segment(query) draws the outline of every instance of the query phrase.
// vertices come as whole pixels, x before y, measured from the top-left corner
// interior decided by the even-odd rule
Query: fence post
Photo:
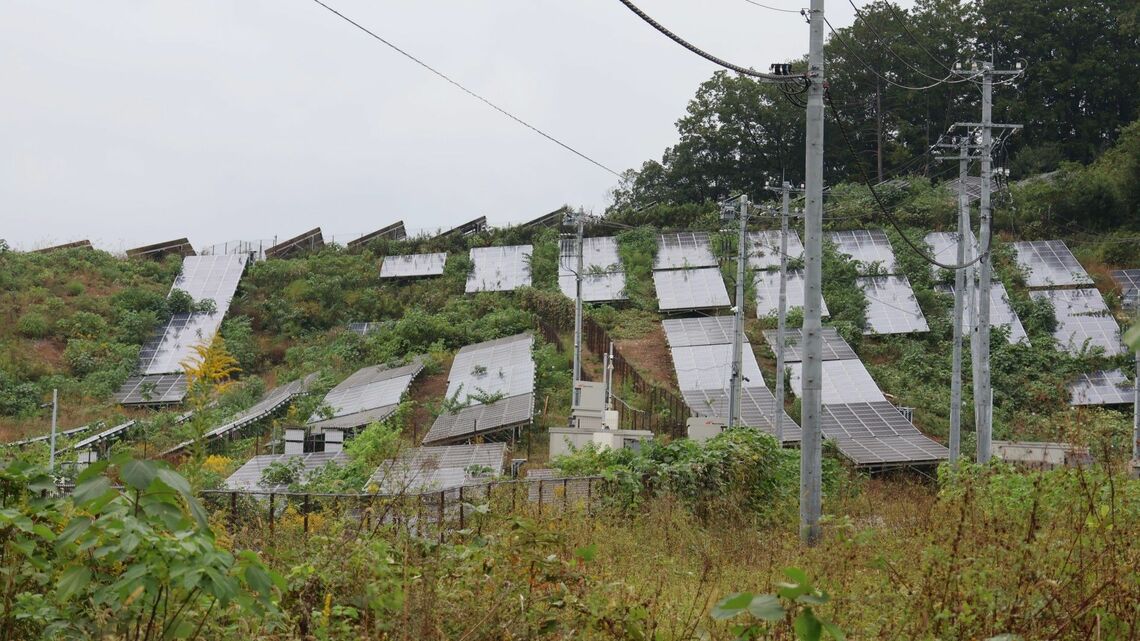
[[[538,483],[538,511],[540,517],[542,515],[543,501],[543,480],[539,478]]]
[[[270,492],[269,501],[269,528],[271,535],[274,533],[275,523],[275,494]]]
[[[237,499],[237,491],[231,492],[230,509],[230,520],[231,524],[236,530],[237,522],[237,511],[236,507]]]
[[[460,486],[458,491],[459,493],[459,529],[463,530],[465,526],[464,505],[464,487]]]
[[[310,496],[307,492],[303,499],[303,533],[307,535],[309,531],[309,518]]]
[[[439,490],[438,513],[438,522],[437,524],[439,532],[439,539],[440,543],[444,543],[444,529],[445,507],[445,490]]]
[[[563,500],[564,513],[568,510],[569,505],[568,482],[569,478],[563,478],[563,492],[564,502]]]
[[[594,478],[590,477],[587,482],[587,512],[588,516],[592,516],[592,489]]]

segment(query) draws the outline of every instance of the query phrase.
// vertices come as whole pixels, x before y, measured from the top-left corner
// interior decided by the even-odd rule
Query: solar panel
[[[443,275],[447,255],[444,251],[439,253],[387,256],[383,260],[380,272],[380,278],[404,278],[434,276]]]
[[[1057,325],[1053,335],[1060,347],[1074,354],[1079,354],[1086,344],[1089,348],[1102,347],[1106,355],[1113,356],[1127,353],[1122,343],[1120,328],[1111,315],[1110,310],[1096,288],[1084,288],[1082,289],[1050,290],[1033,291],[1029,293],[1034,299],[1051,301],[1057,321]]]
[[[658,236],[658,252],[655,259],[654,270],[680,269],[716,266],[717,262],[712,252],[709,235],[705,232],[679,232],[675,233],[662,234]]]
[[[958,241],[958,232],[931,232],[925,236],[924,240],[932,249],[931,257],[937,261],[949,265],[954,265],[958,263],[957,253]],[[977,241],[972,231],[970,231],[967,238],[966,256],[977,255]],[[941,268],[931,264],[931,272],[936,275]]]
[[[363,336],[380,331],[387,323],[385,322],[352,322],[347,325],[348,330]]]
[[[347,243],[345,247],[352,248],[366,245],[375,240],[381,239],[402,240],[406,238],[406,230],[402,220],[372,232],[364,235]]]
[[[653,271],[653,277],[661,311],[677,311],[707,309],[730,306],[729,297],[718,267]]]
[[[605,302],[627,299],[624,293],[625,277],[620,260],[616,239],[612,237],[592,237],[583,239],[583,263],[584,267],[583,290],[583,300],[587,302]],[[575,271],[577,267],[576,238],[564,239],[559,266],[559,285],[562,292],[569,298],[576,298],[576,280]]]
[[[346,453],[342,451],[336,452],[313,452],[301,454],[275,454],[259,455],[252,458],[225,480],[226,489],[238,491],[271,492],[289,492],[289,484],[262,483],[263,473],[274,463],[286,464],[294,460],[300,461],[301,469],[299,484],[306,483],[312,476],[330,463],[342,465],[348,461]]]
[[[680,390],[728,390],[730,385],[733,349],[731,344],[719,344],[715,345],[700,345],[681,347],[670,347]],[[764,379],[751,347],[746,344],[742,354],[742,365],[745,384],[756,386],[764,386]]]
[[[531,353],[534,340],[530,334],[521,334],[492,341],[466,346],[457,353],[451,366],[447,395],[449,399],[460,393],[460,400],[465,396],[476,394],[513,396],[532,392],[534,387],[535,367]]]
[[[380,465],[370,479],[369,485],[378,487],[382,493],[397,493],[446,490],[464,485],[479,477],[502,474],[507,448],[506,443],[482,443],[444,446],[412,448],[404,451],[396,458]]]
[[[194,346],[211,341],[230,305],[248,258],[243,255],[213,255],[208,256],[192,256],[184,258],[183,267],[172,288],[186,291],[196,303],[206,299],[214,300],[216,310],[212,313],[182,313],[174,315],[141,350],[139,371],[144,374],[182,372],[181,363],[193,354]]]
[[[211,430],[204,435],[204,439],[208,441],[227,436],[259,421],[273,414],[278,410],[287,405],[296,397],[306,392],[316,378],[317,374],[311,374],[305,378],[296,380],[281,386],[267,393],[256,403],[247,409],[235,415],[224,424]],[[177,453],[190,446],[194,441],[190,440],[179,444],[162,453],[162,457]]]
[[[1003,284],[999,282],[992,282],[990,293],[990,314],[991,326],[1009,327],[1008,342],[1014,344],[1021,342],[1028,342],[1028,337],[1023,326],[1012,307]],[[954,285],[937,285],[936,290],[943,293],[953,295],[955,289]],[[963,332],[968,335],[971,331],[969,314],[963,313]]]
[[[1126,309],[1134,310],[1140,307],[1140,269],[1130,269],[1126,270],[1117,270],[1112,272],[1112,277],[1119,287],[1121,291],[1122,299],[1122,306]]]
[[[981,178],[977,176],[967,176],[965,183],[966,191],[968,202],[972,202],[980,200],[981,196]],[[954,195],[955,199],[958,198],[960,179],[956,178],[945,183],[946,188]]]
[[[1044,241],[1020,241],[1012,244],[1016,252],[1018,264],[1026,274],[1026,285],[1031,288],[1071,285],[1092,285],[1093,281],[1062,240],[1046,240]]]
[[[453,412],[445,412],[437,418],[423,440],[424,444],[440,444],[450,442],[458,442],[524,425],[531,421],[534,411],[534,393],[528,393],[503,399],[487,404],[474,404]]]
[[[779,268],[780,260],[781,234],[779,230],[768,230],[748,233],[749,266],[754,269],[765,270]],[[802,259],[804,252],[804,248],[798,234],[793,230],[789,230],[788,234],[787,253],[790,260]]]
[[[187,379],[183,373],[169,374],[136,375],[128,378],[114,395],[116,402],[123,405],[149,405],[154,406],[176,404],[182,402],[187,393]]]
[[[845,340],[844,340],[833,327],[823,327],[821,332],[822,346],[822,360],[857,360],[858,356]],[[801,348],[802,336],[802,330],[789,328],[785,330],[785,363],[802,362],[802,352]],[[764,330],[763,334],[774,353],[777,343],[777,330]]]
[[[885,232],[881,230],[848,230],[829,232],[826,237],[836,245],[837,251],[848,256],[862,264],[862,269],[866,270],[871,264],[878,263],[886,273],[896,273],[897,269],[893,250]]]
[[[666,319],[661,322],[669,344],[673,348],[688,346],[701,345],[733,344],[734,335],[734,319],[730,316],[707,317],[674,319]]]
[[[453,234],[457,234],[463,236],[468,236],[476,234],[483,231],[487,228],[487,220],[485,216],[480,217],[438,234],[435,238],[442,238]]]
[[[316,413],[309,418],[309,425],[318,428],[349,429],[358,427],[387,418],[397,409],[401,399],[416,376],[422,369],[422,363],[418,360],[411,364],[395,368],[380,366],[362,368],[344,380],[326,395],[324,401],[332,411],[331,417]]]
[[[949,452],[947,448],[920,433],[895,436],[885,436],[861,440],[841,438],[834,439],[841,453],[858,466],[891,467],[930,465],[949,458]]]
[[[855,360],[822,361],[822,403],[826,405],[835,404],[866,403],[885,401],[885,397],[861,361]],[[787,363],[790,370],[789,386],[797,396],[802,396],[802,362]]]
[[[136,421],[130,420],[110,428],[104,431],[81,440],[72,447],[73,450],[81,450],[88,449],[102,442],[120,438],[135,425]]]
[[[867,326],[863,333],[867,334],[898,334],[930,331],[912,290],[908,279],[904,276],[874,276],[857,278],[856,282],[863,290],[868,302],[866,313]]]
[[[470,257],[474,264],[472,272],[467,276],[466,293],[484,291],[511,291],[531,284],[531,275],[529,265],[529,258],[534,251],[531,245],[474,248],[470,249]]]
[[[1117,369],[1081,374],[1069,387],[1071,399],[1070,404],[1076,406],[1131,404],[1135,402],[1136,394],[1135,387],[1129,384],[1128,380],[1122,370]]]
[[[32,253],[48,253],[61,250],[72,249],[93,249],[91,242],[85,239],[84,240],[80,240],[33,250]]]
[[[779,284],[780,280],[778,271],[762,271],[755,274],[755,284],[757,317],[774,316],[778,315],[779,299]],[[789,270],[787,274],[786,295],[786,310],[804,307],[804,292],[806,284],[803,270]],[[821,315],[827,317],[829,313],[825,302],[821,297]]]
[[[187,238],[182,238],[126,250],[126,254],[128,258],[138,258],[161,259],[168,255],[178,255],[187,257],[195,255],[195,251]]]
[[[319,249],[325,245],[321,229],[317,227],[285,241],[279,243],[265,250],[265,257],[283,259],[307,251]]]
[[[746,426],[762,430],[771,434],[775,433],[774,419],[776,408],[776,402],[774,396],[766,387],[753,385],[743,385],[741,392],[741,423]],[[727,390],[688,390],[681,393],[686,404],[697,416],[727,417],[729,413],[729,395]],[[798,442],[801,438],[800,428],[785,411],[783,420],[784,442]]]

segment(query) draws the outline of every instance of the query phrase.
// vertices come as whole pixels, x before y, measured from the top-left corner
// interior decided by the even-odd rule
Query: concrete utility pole
[[[575,382],[581,380],[581,360],[583,309],[582,289],[584,274],[583,236],[584,232],[585,216],[579,212],[568,212],[565,219],[565,223],[576,225],[575,250],[576,265],[575,274],[576,284],[574,346],[572,377]]]
[[[802,542],[810,546],[816,545],[821,537],[821,461],[822,453],[821,430],[822,382],[821,305],[824,124],[824,0],[811,0],[809,14],[810,28],[808,66],[809,82],[806,117],[805,210],[805,287],[804,296],[801,426],[800,530]]]
[[[1134,380],[1135,391],[1134,406],[1134,417],[1132,459],[1132,474],[1134,478],[1140,478],[1140,348],[1135,352],[1136,369]],[[1138,302],[1138,309],[1140,309],[1140,302]]]
[[[974,383],[974,394],[977,438],[977,462],[988,463],[991,457],[992,435],[992,398],[990,355],[990,301],[992,274],[992,213],[991,202],[992,178],[993,128],[1020,129],[1020,125],[995,124],[992,120],[992,101],[993,77],[999,75],[1020,75],[1022,70],[995,71],[992,62],[982,61],[980,73],[982,80],[982,117],[980,123],[958,123],[954,125],[981,129],[980,162],[981,167],[980,212],[980,227],[979,242],[981,254],[978,270],[977,314],[975,331],[977,358]],[[977,65],[969,72],[956,71],[960,75],[978,76]]]
[[[747,242],[747,224],[750,211],[750,203],[747,195],[742,195],[739,200],[739,220],[736,289],[736,307],[734,317],[733,357],[729,395],[729,407],[728,428],[740,426],[740,410],[742,389],[743,369],[742,365],[744,337],[743,317],[745,304],[744,297],[744,281],[747,270],[748,253]]]
[[[784,414],[783,407],[785,395],[785,371],[786,311],[787,303],[786,293],[788,238],[788,222],[790,211],[790,184],[784,180],[782,188],[780,250],[780,276],[778,306],[777,346],[776,354],[775,411],[774,423],[776,440],[782,445],[784,441],[783,424],[782,418]]]
[[[949,456],[952,463],[957,462],[960,454],[962,393],[962,373],[963,305],[966,294],[966,269],[955,269],[955,288],[953,322],[953,343]],[[958,206],[959,212],[958,231],[957,264],[962,266],[966,261],[970,225],[967,186],[969,159],[968,137],[964,136],[960,139]]]

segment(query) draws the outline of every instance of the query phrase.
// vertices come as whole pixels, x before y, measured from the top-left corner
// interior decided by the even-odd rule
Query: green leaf
[[[88,517],[75,517],[67,525],[60,534],[56,541],[57,546],[64,546],[73,542],[84,532],[90,527],[93,521]]]
[[[786,613],[778,598],[774,595],[757,595],[752,599],[747,608],[750,614],[754,617],[761,620],[773,622],[783,620]]]
[[[592,544],[576,549],[574,553],[575,557],[584,563],[589,563],[596,557],[597,551],[597,544]]]
[[[720,620],[731,618],[739,614],[748,608],[753,598],[752,593],[735,593],[727,596],[717,602],[711,610],[710,615],[713,619]]]
[[[173,470],[165,467],[161,467],[156,470],[157,477],[172,489],[185,496],[192,496],[192,491],[190,486],[186,479]]]
[[[819,641],[821,636],[822,626],[810,608],[805,608],[792,624],[799,640],[801,641]]]
[[[78,484],[73,491],[72,498],[77,505],[86,506],[93,504],[113,492],[109,481],[106,477],[98,476]]]
[[[76,478],[76,483],[81,484],[89,480],[101,475],[108,466],[108,461],[104,460],[99,460],[89,465],[80,472]]]
[[[65,601],[76,594],[87,586],[91,578],[91,571],[85,566],[75,566],[65,571],[61,576],[57,586],[57,596],[60,601]]]
[[[120,469],[120,476],[125,483],[134,488],[140,490],[146,490],[150,485],[156,476],[157,468],[153,462],[144,460],[136,460],[132,459],[125,462]]]
[[[845,633],[837,626],[834,623],[820,619],[819,622],[825,632],[833,639],[837,641],[846,641]]]
[[[815,592],[802,595],[796,599],[797,602],[809,605],[821,605],[826,604],[829,600],[829,596],[824,592],[820,590]]]

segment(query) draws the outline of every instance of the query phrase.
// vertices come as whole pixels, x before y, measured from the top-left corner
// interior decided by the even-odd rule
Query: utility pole
[[[574,345],[572,379],[575,383],[581,379],[581,361],[583,309],[582,290],[584,271],[583,239],[585,219],[585,215],[580,212],[567,212],[565,222],[576,226],[575,251],[576,264],[575,275],[576,284]]]
[[[739,220],[736,289],[736,305],[734,317],[733,356],[729,394],[729,407],[728,428],[740,426],[740,404],[743,374],[742,369],[744,335],[743,318],[745,304],[744,297],[744,281],[747,268],[748,254],[746,234],[750,203],[747,195],[742,195],[739,200]]]
[[[996,71],[991,61],[982,61],[980,73],[982,80],[982,117],[980,123],[959,123],[955,125],[981,129],[980,159],[981,171],[979,244],[981,253],[978,269],[977,313],[975,330],[977,357],[974,385],[974,394],[977,438],[977,463],[988,463],[991,456],[992,434],[992,398],[990,356],[990,301],[992,274],[992,210],[991,206],[993,141],[992,134],[994,128],[1021,129],[1021,125],[995,124],[992,120],[992,93],[994,76],[1003,75],[1015,76],[1021,74],[1020,63],[1016,70]],[[955,71],[960,75],[964,73],[976,77],[979,73],[976,63],[970,72]]]
[[[824,0],[811,0],[809,14],[810,28],[808,66],[809,83],[806,116],[805,213],[805,280],[802,348],[803,352],[801,409],[800,532],[802,541],[809,546],[815,546],[821,539],[821,468],[822,446],[821,435],[822,381],[821,306],[824,113],[823,97],[824,91]]]
[[[784,180],[782,186],[780,251],[780,274],[778,306],[777,347],[776,353],[775,412],[774,422],[776,439],[781,446],[784,442],[783,423],[783,406],[785,395],[785,372],[786,313],[787,301],[786,295],[788,236],[788,222],[790,211],[790,184]]]
[[[966,294],[966,269],[960,268],[955,270],[955,286],[953,322],[953,343],[949,455],[951,463],[956,463],[960,454],[962,397],[963,305]],[[967,184],[969,161],[969,150],[968,137],[964,136],[960,139],[959,162],[958,208],[959,212],[958,229],[957,264],[962,266],[966,261],[966,246],[969,236],[970,226]]]
[[[57,427],[58,405],[58,389],[53,389],[52,402],[52,415],[50,445],[49,472],[54,475],[55,468],[56,448]]]
[[[1132,469],[1132,476],[1135,478],[1140,478],[1140,347],[1138,347],[1135,353],[1136,369],[1134,377],[1135,394],[1134,401],[1134,417],[1133,436],[1132,459],[1131,463]],[[1138,311],[1140,311],[1140,301],[1138,301]],[[1140,314],[1137,315],[1138,321],[1140,321]]]

